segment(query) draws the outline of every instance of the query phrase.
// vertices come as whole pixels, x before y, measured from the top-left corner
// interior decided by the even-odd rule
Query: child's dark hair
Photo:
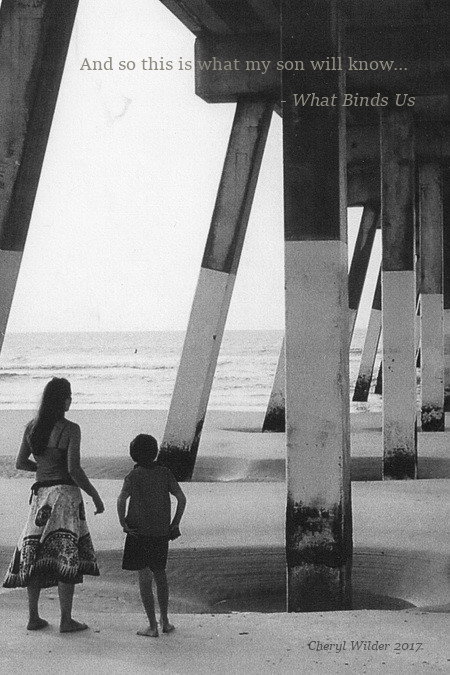
[[[137,464],[145,467],[153,463],[158,453],[158,444],[156,440],[153,436],[145,434],[140,434],[133,439],[133,440],[130,444],[130,456]]]

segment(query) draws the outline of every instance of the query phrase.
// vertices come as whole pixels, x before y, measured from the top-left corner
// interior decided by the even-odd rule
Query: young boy
[[[174,630],[174,626],[169,622],[168,615],[169,590],[165,571],[168,551],[168,542],[180,535],[178,527],[186,505],[186,497],[175,478],[169,469],[156,463],[158,448],[157,440],[150,435],[140,434],[130,443],[130,456],[136,463],[134,469],[125,477],[123,486],[117,501],[117,510],[120,523],[127,535],[125,543],[122,568],[128,570],[137,570],[139,575],[139,585],[141,597],[150,626],[137,634],[152,637],[158,637],[158,625],[156,620],[154,599],[152,589],[152,578],[155,578],[160,614],[162,633],[168,633]],[[170,493],[177,499],[177,506],[175,514],[171,521],[171,512]],[[128,514],[125,517],[126,503],[129,498]]]

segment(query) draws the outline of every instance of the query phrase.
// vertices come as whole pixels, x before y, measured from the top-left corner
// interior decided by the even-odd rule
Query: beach
[[[309,665],[306,671],[296,671],[285,648],[278,672],[331,672],[340,672],[362,663],[381,667],[380,653],[348,652],[322,655],[306,646],[319,633],[323,639],[338,640],[338,635],[353,635],[353,640],[386,639],[386,626],[393,622],[400,640],[423,641],[433,633],[433,649],[428,641],[428,653],[384,654],[390,664],[405,665],[405,672],[428,672],[419,658],[429,662],[432,673],[447,665],[450,594],[448,567],[450,558],[450,493],[448,452],[450,432],[419,434],[420,481],[381,481],[381,419],[377,413],[352,414],[352,492],[354,539],[353,582],[353,611],[342,613],[321,613],[295,618],[285,613],[284,521],[285,500],[284,467],[284,434],[261,434],[261,412],[210,411],[207,416],[193,481],[183,484],[189,503],[181,526],[182,536],[171,545],[168,570],[172,611],[180,628],[170,650],[173,657],[179,658],[178,650],[205,633],[224,636],[217,648],[217,672],[273,672],[270,659],[280,648],[279,636],[271,642],[271,655],[264,670],[264,661],[254,661],[254,671],[245,666],[250,643],[281,623],[283,640]],[[87,578],[76,594],[77,614],[89,616],[95,631],[87,643],[101,659],[100,637],[125,629],[131,638],[143,619],[135,575],[121,570],[121,551],[124,536],[117,523],[115,504],[123,476],[134,466],[128,456],[128,442],[137,432],[152,433],[161,440],[166,412],[158,410],[71,410],[68,416],[82,426],[82,462],[106,502],[105,514],[94,517],[91,501],[86,497],[88,519],[102,574],[98,579]],[[2,535],[0,565],[5,569],[27,512],[29,489],[34,476],[15,471],[12,461],[30,410],[1,410],[0,415],[2,448],[0,490],[8,497],[1,502]],[[0,611],[8,617],[12,641],[17,631],[23,632],[25,593],[19,589],[0,593]],[[246,637],[241,670],[226,670],[226,661],[219,661],[224,639],[231,649],[241,649],[234,641]],[[43,592],[42,607],[55,622],[57,613],[57,593],[51,589]],[[205,672],[197,662],[198,669],[148,670],[136,672]],[[123,672],[119,663],[108,672]],[[32,635],[27,645],[37,643]]]
[[[285,481],[285,436],[281,433],[261,433],[265,411],[225,410],[209,410],[206,417],[193,480],[197,482],[210,481]],[[163,434],[167,411],[155,409],[78,409],[74,407],[67,416],[81,426],[83,464],[91,478],[122,479],[133,466],[128,454],[130,440],[139,433],[150,433],[160,441]],[[351,414],[351,428],[352,480],[380,480],[382,450],[381,427],[381,412],[359,412]],[[28,477],[25,473],[15,471],[14,462],[25,425],[33,415],[33,410],[0,410],[0,477]],[[450,478],[449,437],[447,433],[418,433],[419,478]]]

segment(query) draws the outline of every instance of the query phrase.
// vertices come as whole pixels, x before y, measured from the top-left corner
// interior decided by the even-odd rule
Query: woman
[[[104,511],[103,502],[80,465],[80,429],[78,425],[64,418],[72,402],[70,384],[65,378],[53,378],[45,387],[37,416],[27,425],[16,461],[16,469],[36,472],[36,482],[32,487],[31,508],[28,520],[10,565],[3,584],[5,588],[27,587],[29,611],[28,630],[38,630],[46,627],[49,623],[39,616],[38,605],[41,588],[57,585],[61,610],[60,632],[74,632],[87,629],[88,625],[75,621],[72,617],[72,604],[75,584],[83,581],[83,574],[98,576],[99,572],[84,512],[84,506],[80,488],[93,499],[96,514]]]

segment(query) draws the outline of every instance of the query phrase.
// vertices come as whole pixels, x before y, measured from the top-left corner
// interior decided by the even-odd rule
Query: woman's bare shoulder
[[[69,433],[74,434],[80,434],[81,430],[79,424],[76,423],[70,420],[65,419],[65,427]]]

